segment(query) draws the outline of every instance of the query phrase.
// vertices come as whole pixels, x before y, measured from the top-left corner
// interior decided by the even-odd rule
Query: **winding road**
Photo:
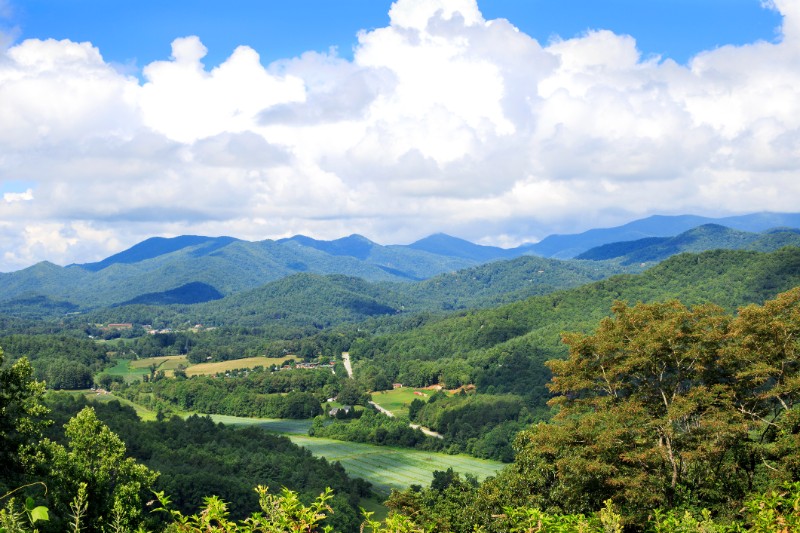
[[[445,438],[441,434],[420,425],[411,423],[409,426],[414,429],[418,429],[426,435],[441,439]],[[342,359],[349,378],[353,379],[353,374],[349,352],[342,352]],[[384,414],[390,417],[394,417],[394,414],[373,401],[370,400],[368,403]]]

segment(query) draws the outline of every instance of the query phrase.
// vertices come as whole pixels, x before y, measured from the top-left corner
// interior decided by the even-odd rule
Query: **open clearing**
[[[187,376],[202,375],[211,375],[237,369],[251,369],[261,365],[266,368],[273,364],[280,365],[285,361],[289,359],[297,359],[293,356],[277,358],[272,358],[261,356],[253,357],[217,362],[202,363],[190,366],[186,370]]]
[[[372,392],[372,401],[376,403],[396,416],[408,416],[408,411],[410,403],[416,398],[425,402],[436,391],[419,388],[401,387],[388,391],[384,391]]]
[[[116,360],[116,364],[112,367],[106,368],[103,372],[113,376],[120,376],[127,382],[129,382],[141,380],[141,377],[149,373],[148,368],[132,368],[130,363],[136,362],[124,359]]]
[[[180,365],[188,366],[189,363],[184,355],[176,355],[174,356],[162,356],[140,359],[130,362],[130,368],[135,369],[149,369],[151,365],[155,364],[158,370],[174,370]]]
[[[324,457],[330,462],[339,461],[350,476],[362,478],[372,483],[374,490],[384,496],[388,496],[392,489],[403,490],[413,485],[429,486],[433,478],[433,472],[437,470],[446,470],[450,467],[463,474],[471,474],[481,480],[494,475],[506,465],[499,462],[475,458],[464,455],[456,455],[366,444],[311,437],[306,434],[312,420],[291,420],[259,419],[218,415],[212,415],[213,420],[233,425],[256,425],[272,432],[284,434],[295,443],[308,449],[315,456]]]
[[[214,421],[228,425],[255,425],[271,432],[289,435],[297,434],[302,435],[307,435],[308,431],[312,424],[311,419],[303,419],[299,420],[291,419],[279,419],[251,418],[214,414],[209,415]]]
[[[473,474],[480,480],[495,475],[505,464],[498,462],[479,459],[463,455],[455,455],[340,441],[299,435],[286,435],[295,443],[308,449],[313,455],[324,457],[330,462],[339,461],[349,475],[369,481],[375,490],[383,495],[388,496],[392,489],[403,490],[414,484],[422,486],[429,486],[433,478],[433,472],[437,470],[446,470],[451,467],[456,472]]]
[[[149,374],[151,365],[155,364],[159,371],[163,370],[168,377],[174,376],[174,370],[181,366],[185,367],[185,371],[188,377],[199,375],[212,375],[226,372],[236,369],[250,369],[260,366],[267,368],[272,364],[280,365],[288,359],[295,359],[295,357],[270,358],[261,356],[218,362],[214,362],[191,365],[185,355],[161,356],[131,360],[119,359],[114,366],[108,368],[103,371],[113,376],[121,376],[128,382],[139,380],[145,375]]]

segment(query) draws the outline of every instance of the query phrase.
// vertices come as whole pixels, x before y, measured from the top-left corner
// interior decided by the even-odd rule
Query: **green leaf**
[[[31,510],[30,514],[32,523],[39,521],[49,521],[48,507],[43,506],[39,506]]]
[[[35,505],[33,498],[29,497],[27,497],[25,502],[25,506],[26,510],[30,512],[34,509]]]

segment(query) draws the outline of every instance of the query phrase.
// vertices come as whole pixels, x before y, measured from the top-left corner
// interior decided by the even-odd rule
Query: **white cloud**
[[[26,191],[18,193],[8,192],[3,194],[3,200],[7,203],[21,202],[25,201],[29,201],[33,200],[33,190],[29,188]]]
[[[172,60],[155,62],[145,67],[143,72],[147,81],[141,89],[140,103],[144,124],[174,140],[187,143],[224,132],[241,132],[252,128],[259,112],[275,104],[302,101],[305,97],[303,82],[299,78],[274,76],[267,72],[261,64],[258,54],[250,47],[239,46],[228,59],[208,73],[201,62],[207,51],[197,37],[175,39],[172,46]]]
[[[474,0],[399,0],[392,5],[389,26],[360,34],[353,60],[314,52],[262,66],[257,51],[243,45],[215,69],[203,66],[206,48],[197,37],[178,37],[173,43],[171,58],[144,66],[143,82],[114,68],[91,43],[29,39],[0,52],[0,175],[37,186],[27,192],[5,192],[0,207],[0,272],[45,259],[63,263],[96,260],[152,235],[227,234],[250,240],[304,233],[327,239],[358,232],[384,243],[406,242],[440,230],[485,243],[516,244],[551,234],[619,223],[646,214],[695,212],[716,215],[759,210],[796,211],[800,191],[800,8],[793,0],[775,0],[772,6],[784,15],[782,40],[724,47],[698,54],[686,67],[665,58],[641,58],[634,37],[602,30],[542,45],[504,20],[485,20]]]

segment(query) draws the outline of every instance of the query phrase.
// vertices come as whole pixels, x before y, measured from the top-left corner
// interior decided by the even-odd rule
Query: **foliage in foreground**
[[[284,488],[280,494],[270,494],[266,487],[260,486],[256,488],[259,500],[259,511],[240,521],[230,520],[227,503],[215,496],[205,498],[203,507],[198,513],[187,516],[178,511],[169,509],[170,499],[161,492],[156,495],[160,506],[153,511],[169,515],[169,524],[162,530],[166,533],[191,533],[214,532],[237,533],[334,533],[333,527],[321,525],[331,511],[328,501],[332,498],[332,491],[327,489],[308,505],[303,504],[296,493]],[[735,524],[722,524],[714,520],[706,509],[696,514],[686,511],[682,513],[654,511],[645,529],[650,533],[789,533],[800,531],[800,483],[786,483],[781,490],[772,491],[747,501],[744,520]],[[609,500],[600,511],[589,516],[578,514],[568,515],[548,513],[535,508],[507,506],[502,513],[491,517],[493,529],[507,532],[552,533],[623,533],[623,518]],[[423,516],[411,517],[393,511],[384,522],[373,520],[370,513],[364,512],[365,518],[360,528],[361,533],[420,533],[446,531],[457,531],[481,533],[488,530],[480,526],[456,529],[428,522]],[[48,520],[46,508],[35,507],[31,499],[18,511],[12,498],[0,512],[0,533],[29,533],[37,531],[36,524]],[[67,531],[78,533],[86,528],[88,504],[85,490],[76,496],[71,505],[72,512]],[[103,531],[128,531],[124,528],[111,527]]]
[[[511,468],[483,487],[485,499],[496,507],[510,501],[555,512],[572,514],[593,512],[610,498],[620,509],[628,524],[644,524],[650,509],[708,509],[733,521],[746,498],[800,478],[800,286],[760,306],[746,306],[733,318],[717,306],[703,305],[689,309],[676,301],[632,306],[616,303],[613,318],[605,319],[592,335],[575,334],[564,336],[571,353],[568,359],[548,362],[554,375],[550,387],[557,395],[550,403],[559,409],[552,422],[539,424],[520,434],[516,441],[517,459]]]

